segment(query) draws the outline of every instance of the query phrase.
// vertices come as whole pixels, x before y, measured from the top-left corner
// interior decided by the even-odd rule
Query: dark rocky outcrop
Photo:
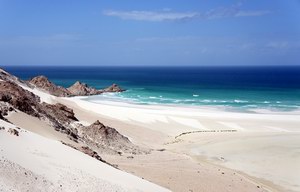
[[[0,81],[0,101],[9,103],[10,104],[15,108],[28,114],[36,117],[40,117],[39,113],[36,110],[37,106],[40,102],[40,98],[32,93],[24,89],[15,83],[8,81]]]
[[[2,69],[0,67],[0,79],[4,81],[6,81],[18,83],[28,85],[26,82],[21,80],[15,76],[10,74]]]
[[[19,136],[19,131],[15,130],[17,129],[9,128],[8,130],[8,134],[9,133],[15,136]]]
[[[97,95],[101,94],[105,92],[120,92],[125,91],[117,85],[115,84],[107,88],[99,90],[89,86],[86,84],[78,81],[68,88],[61,87],[56,85],[50,81],[44,76],[38,76],[33,78],[28,82],[32,85],[38,88],[47,92],[52,95],[60,97],[77,96],[84,96]]]
[[[40,112],[51,116],[61,123],[62,124],[69,124],[74,121],[78,121],[78,119],[76,118],[74,113],[73,110],[64,105],[59,103],[53,104],[42,103],[39,110],[40,110]]]
[[[80,137],[89,145],[92,146],[100,152],[107,153],[119,154],[126,153],[141,153],[137,147],[133,144],[132,144],[128,138],[119,133],[116,129],[106,126],[97,120],[97,121],[92,124],[89,126],[81,128],[79,132]]]
[[[102,89],[98,90],[92,87],[91,87],[84,83],[77,81],[77,82],[67,89],[71,94],[71,95],[76,96],[83,96],[98,95],[107,92],[121,92],[125,91],[116,84],[114,84],[104,89]]]
[[[96,151],[94,151],[88,147],[86,146],[81,146],[83,147],[79,148],[79,152],[80,151],[92,157],[97,159],[98,160],[103,162],[104,160],[100,157]]]
[[[90,148],[91,147],[85,146],[75,146],[69,143],[66,143],[62,141],[62,145],[63,144],[67,146],[77,150],[86,154],[87,155],[88,155],[100,161],[116,168],[118,168],[118,166],[117,165],[113,165],[104,160],[98,153]],[[1,126],[0,129],[1,131]]]
[[[40,103],[40,98],[31,92],[27,91],[17,84],[9,81],[0,81],[0,87],[1,119],[7,120],[3,116],[7,115],[7,112],[12,110],[17,109],[27,114],[44,120],[52,126],[57,130],[67,134],[76,139],[77,139],[77,134],[71,129],[67,126],[73,121],[77,121],[77,120],[72,109],[70,109],[65,106],[61,104],[57,104],[53,105],[45,103]]]
[[[121,92],[126,91],[120,87],[116,84],[112,84],[112,85],[102,90],[102,92]]]
[[[5,121],[10,122],[4,117],[7,116],[9,112],[14,111],[14,108],[8,103],[2,101],[1,103],[0,101],[0,119],[1,119]]]
[[[48,123],[56,130],[69,135],[71,139],[77,142],[82,142],[88,146],[76,149],[102,161],[101,157],[97,154],[101,153],[118,154],[127,153],[136,154],[145,152],[136,146],[126,137],[119,133],[116,129],[103,125],[101,122],[97,121],[89,126],[84,126],[79,123],[72,109],[60,103],[52,104],[41,102],[40,97],[29,91],[31,87],[37,87],[50,93],[57,96],[89,95],[98,94],[105,92],[118,92],[123,90],[115,84],[108,88],[103,90],[98,90],[83,83],[77,82],[68,89],[57,86],[51,82],[45,77],[41,76],[34,78],[29,81],[30,85],[29,86],[8,73],[0,69],[0,119],[6,120],[4,116],[6,115],[11,111],[21,111],[27,114],[38,118]]]
[[[68,90],[60,86],[55,85],[55,84],[50,81],[44,76],[38,76],[33,78],[28,82],[30,83],[34,85],[34,86],[43,90],[49,93],[50,94],[55,96],[62,97],[70,96],[71,94]]]
[[[87,84],[79,82],[78,80],[77,82],[70,87],[66,89],[73,95],[76,96],[82,96],[95,95],[103,93],[101,91],[94,88],[88,86]]]

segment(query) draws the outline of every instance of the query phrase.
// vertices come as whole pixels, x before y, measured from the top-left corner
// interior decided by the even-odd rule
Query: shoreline
[[[15,96],[20,103],[27,98],[31,103],[24,103],[30,106],[36,106],[39,114],[46,114],[40,118],[12,103],[16,109],[7,116],[8,121],[28,131],[29,137],[33,133],[79,151],[84,150],[82,157],[86,153],[95,158],[121,170],[176,192],[187,191],[207,191],[211,192],[226,191],[260,192],[273,191],[296,191],[300,190],[298,175],[300,156],[297,150],[300,145],[299,118],[300,112],[290,112],[276,113],[265,111],[258,113],[249,113],[224,110],[224,108],[177,105],[141,105],[103,100],[96,102],[89,101],[89,97],[68,97],[68,95],[87,95],[96,90],[80,82],[75,83],[71,92],[67,89],[56,86],[43,76],[36,76],[33,87],[18,81],[16,77],[3,72],[4,79],[12,79],[17,84],[9,83],[3,83],[3,89],[15,95],[10,89],[16,89],[18,94],[28,96],[23,98]],[[125,148],[118,148],[120,143],[124,144],[130,142],[130,149],[139,149],[128,153]],[[113,142],[117,145],[105,144],[104,150],[96,144],[103,141]],[[105,132],[93,138],[93,134],[99,133],[104,130]],[[14,162],[20,163],[20,158],[16,159],[12,158]],[[90,141],[92,149],[85,146]],[[113,83],[112,90],[118,86]],[[11,142],[8,136],[6,144]],[[74,138],[66,135],[71,134]],[[18,136],[18,131],[14,130]]]
[[[133,114],[125,113],[120,113],[124,111],[135,113],[138,115],[146,114],[151,116],[152,113],[153,117],[151,118],[148,117],[148,121],[158,121],[167,122],[166,118],[160,118],[163,116],[181,116],[195,118],[204,118],[234,119],[236,120],[244,118],[248,120],[264,120],[281,121],[285,121],[300,122],[297,119],[300,114],[300,111],[292,112],[287,112],[273,113],[268,111],[264,111],[261,113],[253,113],[235,112],[218,109],[220,108],[208,107],[173,106],[163,105],[139,105],[121,102],[102,101],[97,103],[91,102],[87,100],[83,100],[82,97],[74,97],[70,98],[62,98],[65,100],[73,102],[77,105],[92,112],[114,119],[130,121],[135,121],[130,118]],[[233,126],[227,125],[228,127],[232,127],[238,130],[238,126]],[[200,130],[204,127],[199,125]],[[147,117],[146,119],[143,123],[147,123]],[[299,130],[292,130],[298,132]],[[104,110],[106,108],[108,112]]]
[[[273,135],[285,133],[285,134],[292,135],[299,132],[298,127],[300,120],[297,120],[298,114],[283,113],[279,114],[266,114],[238,113],[234,112],[189,108],[172,107],[168,106],[134,105],[126,103],[112,102],[93,103],[76,98],[58,98],[59,101],[90,113],[98,117],[117,128],[125,135],[131,135],[125,129],[131,126],[134,126],[140,129],[146,130],[164,135],[158,144],[152,145],[150,141],[144,142],[142,138],[130,137],[135,142],[150,146],[162,146],[171,151],[175,148],[175,151],[189,156],[195,159],[195,154],[191,153],[189,147],[186,147],[184,142],[181,141],[177,142],[175,138],[178,135],[185,132],[204,130],[224,130],[228,129],[235,130],[239,134],[245,134],[239,138],[247,138],[247,136],[253,134],[258,138],[262,135],[268,135],[269,138]],[[263,184],[267,189],[269,185],[280,191],[289,185],[282,186],[282,183],[278,185],[278,180],[273,180],[264,176],[260,177],[260,174],[254,174],[250,172],[225,165],[219,164],[208,159],[207,161],[217,166],[226,167],[227,169],[236,170],[241,173],[246,175],[258,183]],[[197,142],[198,138],[188,135],[183,135],[187,138],[186,143],[193,143],[201,148],[202,144]],[[225,144],[233,133],[225,133],[229,135],[218,141]],[[214,139],[214,135],[219,133],[208,133],[210,136],[199,134],[206,139]],[[113,122],[122,122],[128,125],[123,129],[121,123],[111,123]],[[272,146],[272,142],[267,142],[266,146]],[[173,142],[175,142],[175,147],[172,148]],[[252,148],[246,145],[246,149]],[[254,170],[260,164],[255,165]],[[286,176],[282,175],[279,180]],[[238,146],[243,143],[237,143]],[[200,156],[196,155],[196,159]],[[149,118],[144,118],[145,115]],[[250,157],[256,154],[250,155]]]
[[[248,113],[271,113],[275,114],[288,113],[292,113],[290,114],[296,113],[300,114],[300,107],[298,103],[297,106],[288,104],[283,104],[284,101],[257,101],[257,102],[249,100],[232,99],[228,100],[208,99],[204,99],[197,101],[193,99],[182,99],[182,102],[180,99],[176,102],[167,103],[156,101],[142,101],[144,100],[139,101],[139,96],[138,98],[124,97],[117,97],[119,96],[114,97],[114,95],[122,94],[124,93],[104,93],[100,95],[87,96],[81,97],[85,100],[95,103],[111,103],[109,104],[117,103],[121,104],[125,103],[131,105],[140,106],[138,105],[145,106],[156,106],[175,107],[209,109],[225,111],[229,112]],[[177,100],[172,98],[165,98],[162,96],[148,96],[149,99],[154,98],[162,100]],[[186,101],[194,101],[197,103],[183,103]],[[270,104],[270,106],[265,106],[262,104]],[[237,106],[233,104],[246,104],[244,105],[237,105]],[[293,106],[293,109],[287,109],[292,106]],[[123,92],[130,91],[130,89]],[[197,98],[198,97],[193,96],[193,98]],[[251,103],[254,102],[255,104]]]
[[[175,147],[175,152],[185,154],[193,158],[194,154],[189,152],[189,147],[185,147],[182,141],[176,142],[175,137],[181,133],[190,131],[209,130],[223,130],[230,129],[236,130],[236,134],[244,134],[243,138],[249,134],[253,134],[258,138],[263,134],[270,136],[283,133],[292,134],[299,132],[298,127],[300,121],[297,120],[298,114],[258,114],[240,113],[232,112],[201,109],[182,108],[178,107],[141,105],[136,106],[126,103],[110,103],[112,102],[94,103],[82,100],[76,98],[59,98],[58,100],[64,104],[74,106],[89,113],[101,118],[101,120],[106,119],[107,123],[112,122],[120,122],[112,125],[117,128],[121,128],[123,123],[127,124],[126,128],[133,126],[139,127],[138,129],[154,131],[164,135],[164,140],[155,145],[151,145],[151,141],[144,142],[142,138],[132,138],[135,142],[157,147],[162,146],[172,151]],[[275,187],[272,191],[276,190],[281,191],[282,186],[270,179],[252,174],[246,171],[219,164],[208,159],[208,162],[218,166],[225,167],[227,169],[236,170],[243,174],[244,173],[254,181],[258,181],[258,184],[263,184],[264,188]],[[197,138],[190,138],[192,135],[185,135],[182,137],[187,137],[186,143],[196,143],[195,145],[201,146],[203,143],[197,144]],[[208,133],[204,134],[199,134],[205,138],[212,139],[216,133]],[[220,140],[226,142],[233,133],[225,133],[228,135]],[[130,135],[127,132],[120,129],[123,134]],[[136,118],[128,118],[129,115]],[[143,117],[148,115],[148,119]],[[176,144],[172,147],[172,142]],[[238,145],[243,143],[236,143]],[[205,135],[210,134],[210,136]],[[271,145],[271,143],[266,144]]]
[[[96,97],[94,96],[74,96],[67,99],[81,100],[97,104],[100,104],[114,106],[120,106],[136,108],[161,108],[161,107],[173,109],[181,108],[186,109],[203,110],[201,111],[220,112],[237,113],[246,114],[267,114],[288,115],[300,115],[300,107],[296,110],[274,110],[262,108],[257,108],[249,110],[249,109],[242,110],[238,110],[239,107],[235,107],[222,105],[200,105],[178,104],[156,103],[155,104],[149,103],[141,103],[129,102],[118,100],[112,100],[103,98],[99,98],[99,100],[95,101],[87,99],[90,97]],[[112,94],[110,93],[103,93],[106,94]]]

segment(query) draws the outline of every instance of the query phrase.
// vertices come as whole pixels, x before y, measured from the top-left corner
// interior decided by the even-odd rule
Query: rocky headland
[[[61,87],[56,85],[50,81],[44,76],[37,76],[28,81],[28,83],[35,87],[47,92],[52,95],[60,97],[81,96],[85,96],[98,95],[107,92],[121,92],[126,91],[120,87],[116,84],[112,84],[112,85],[106,88],[102,89],[97,89],[89,86],[85,83],[84,83],[77,81],[71,86],[68,88]]]
[[[105,89],[98,90],[78,81],[75,84],[68,88],[61,87],[56,85],[50,81],[44,76],[38,76],[33,78],[29,81],[23,81],[1,69],[0,70],[0,119],[8,121],[5,117],[12,112],[22,112],[39,119],[45,122],[55,129],[55,130],[67,135],[72,140],[80,145],[75,148],[102,161],[102,158],[98,155],[103,153],[120,155],[126,153],[135,154],[144,152],[136,146],[126,137],[121,134],[114,128],[106,126],[99,121],[97,121],[88,126],[82,125],[76,117],[76,115],[72,109],[60,103],[47,103],[42,101],[39,96],[30,91],[31,88],[37,88],[54,96],[60,97],[83,96],[101,94],[105,92],[120,92],[125,91],[115,84]]]

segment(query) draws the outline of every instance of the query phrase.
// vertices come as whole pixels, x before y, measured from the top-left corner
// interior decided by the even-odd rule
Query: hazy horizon
[[[285,1],[281,0],[249,1],[245,0],[239,1],[221,0],[210,2],[202,0],[192,0],[187,4],[184,0],[150,1],[140,1],[132,0],[101,2],[93,0],[88,2],[78,1],[44,1],[30,0],[26,1],[16,0],[0,0],[0,49],[1,53],[0,65],[5,66],[277,66],[300,66],[300,0]]]

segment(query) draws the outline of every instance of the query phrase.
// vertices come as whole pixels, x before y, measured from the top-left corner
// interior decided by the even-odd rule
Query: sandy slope
[[[118,170],[78,151],[64,145],[57,141],[51,140],[20,128],[20,136],[11,135],[7,132],[7,129],[15,126],[0,120],[0,125],[7,128],[0,131],[0,170],[1,174],[0,178],[0,187],[2,191],[91,191],[169,191],[165,189],[149,182],[124,172]]]
[[[299,165],[300,158],[299,153],[300,139],[299,135],[300,131],[300,117],[299,112],[289,113],[274,113],[268,112],[251,114],[247,113],[227,112],[215,109],[206,109],[163,106],[147,106],[110,102],[91,103],[77,98],[63,99],[64,103],[76,109],[77,116],[82,120],[89,121],[96,117],[119,129],[122,133],[126,134],[138,143],[158,148],[165,148],[175,153],[186,154],[200,162],[207,161],[211,163],[218,164],[242,172],[254,177],[256,181],[264,184],[274,189],[289,191],[300,191],[299,180],[300,176]],[[183,132],[201,131],[185,135],[176,139],[174,138]],[[120,164],[124,163],[124,167],[128,170],[129,163],[125,163],[121,161]],[[155,132],[159,137],[150,135]],[[220,132],[229,130],[235,132]],[[131,129],[135,130],[133,135]],[[169,186],[164,183],[163,186]],[[143,133],[145,130],[148,134]]]
[[[73,144],[76,142],[72,142],[69,138],[66,137],[68,136],[57,131],[52,127],[45,122],[39,119],[17,110],[17,112],[13,112],[9,114],[10,115],[6,118],[15,125],[23,128],[27,130],[38,134],[42,136],[53,140],[62,141]]]
[[[234,191],[236,190],[248,192],[257,191],[264,191],[264,186],[259,183],[254,182],[236,172],[203,162],[199,163],[187,155],[164,151],[154,151],[150,154],[144,155],[133,155],[132,158],[128,155],[118,156],[113,155],[111,156],[100,154],[104,159],[113,164],[118,164],[119,168],[133,174],[153,182],[171,189],[174,191],[205,191],[216,192],[224,190],[227,191]],[[21,112],[10,114],[9,120],[18,125],[27,125],[23,127],[39,134],[44,135],[53,140],[65,139],[64,142],[70,143],[72,141],[64,138],[65,135],[59,132],[56,132],[50,129],[41,121],[36,118],[30,118],[25,114]],[[145,131],[140,127],[136,128],[129,125],[127,127],[121,122],[113,121],[109,120],[109,122],[122,127],[123,131],[135,138],[137,136],[150,139],[146,143],[155,141],[158,143],[155,147],[168,147],[165,145],[159,145],[160,139],[165,137],[152,131]],[[89,119],[94,117],[90,114],[88,114]],[[84,115],[88,113],[80,113],[80,115]],[[93,118],[100,118],[97,115]],[[257,186],[263,187],[258,189]],[[123,130],[130,130],[127,132]],[[75,112],[79,112],[76,109]],[[133,132],[136,134],[131,134]]]

